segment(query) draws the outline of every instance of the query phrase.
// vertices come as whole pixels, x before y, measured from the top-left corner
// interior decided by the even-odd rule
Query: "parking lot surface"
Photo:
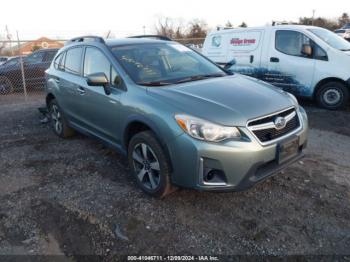
[[[43,104],[43,97],[33,96],[26,102],[7,97],[0,97],[0,254],[55,254],[70,257],[79,254],[91,254],[106,255],[105,260],[112,259],[113,255],[204,254],[310,255],[350,255],[350,111],[326,111],[308,103],[304,103],[309,116],[310,128],[306,157],[279,174],[245,192],[219,193],[198,192],[191,190],[179,190],[162,200],[151,198],[140,191],[130,174],[126,159],[105,147],[96,140],[80,135],[64,140],[54,135],[48,124],[41,124],[37,108]]]

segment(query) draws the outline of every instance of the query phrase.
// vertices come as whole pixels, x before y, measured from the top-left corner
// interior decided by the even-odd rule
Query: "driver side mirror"
[[[100,72],[102,73],[97,73],[91,74],[87,76],[87,80],[86,80],[88,85],[91,86],[101,86],[103,87],[106,94],[109,95],[111,92],[110,85],[109,81],[104,73]]]
[[[302,54],[309,57],[312,56],[312,47],[308,44],[303,44],[301,52]]]

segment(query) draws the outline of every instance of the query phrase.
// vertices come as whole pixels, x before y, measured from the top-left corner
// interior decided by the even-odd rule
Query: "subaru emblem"
[[[276,117],[274,121],[275,128],[278,130],[279,130],[283,129],[286,125],[286,119],[283,117]]]

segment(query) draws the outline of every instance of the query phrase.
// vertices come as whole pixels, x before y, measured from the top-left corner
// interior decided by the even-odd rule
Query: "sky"
[[[114,37],[143,34],[144,29],[147,34],[154,33],[155,24],[160,17],[169,17],[180,20],[185,23],[194,19],[200,19],[205,20],[209,27],[223,26],[229,20],[235,27],[244,21],[250,26],[259,26],[270,24],[272,20],[279,21],[298,21],[298,17],[311,16],[314,9],[316,17],[338,18],[344,12],[350,13],[350,7],[349,0],[334,0],[330,1],[312,0],[290,0],[286,1],[280,0],[244,0],[240,1],[230,0],[217,0],[213,1],[205,0],[148,0],[144,1],[128,0],[87,0],[83,1],[79,0],[2,0],[0,6],[1,10],[0,21],[0,36],[6,35],[5,29],[6,25],[14,38],[17,30],[21,40],[34,39],[44,36],[64,39],[85,34],[95,34],[105,36],[110,29]]]

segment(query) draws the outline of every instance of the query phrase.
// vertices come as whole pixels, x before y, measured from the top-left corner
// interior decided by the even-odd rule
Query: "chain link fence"
[[[44,96],[45,76],[45,71],[50,65],[59,48],[63,47],[66,40],[58,39],[50,39],[43,37],[36,40],[4,41],[0,41],[0,101],[13,99],[26,101],[31,96]],[[199,52],[200,52],[205,38],[192,38],[190,39],[173,39]]]
[[[45,75],[45,71],[50,65],[52,60],[59,49],[64,45],[64,41],[60,40],[52,40],[44,37],[36,40],[6,41],[0,41],[0,100],[9,99],[21,99],[26,100],[30,96],[44,95]]]

